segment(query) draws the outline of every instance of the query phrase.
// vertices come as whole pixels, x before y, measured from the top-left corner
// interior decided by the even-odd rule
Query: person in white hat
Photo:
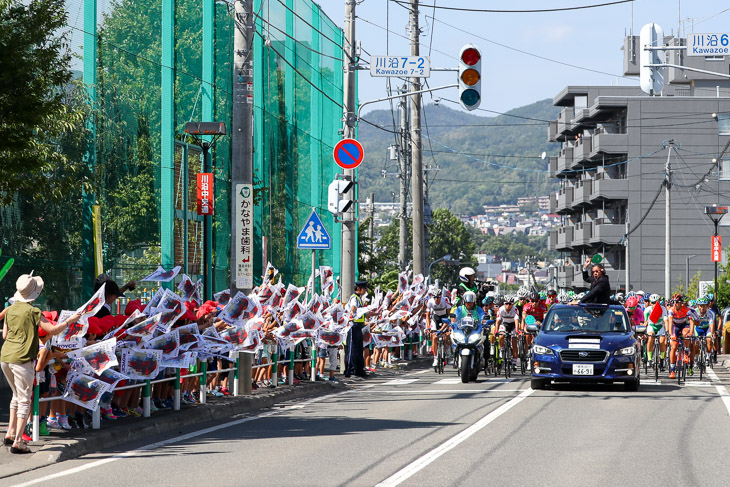
[[[0,352],[0,366],[12,390],[13,395],[10,404],[10,414],[7,432],[4,439],[4,445],[11,445],[10,453],[31,453],[22,437],[23,432],[30,413],[31,395],[34,378],[34,362],[38,354],[39,346],[38,326],[42,328],[50,335],[58,334],[71,323],[79,319],[81,314],[77,312],[65,321],[56,325],[52,324],[42,315],[40,310],[31,304],[41,293],[44,285],[43,280],[31,274],[20,275],[16,283],[16,292],[13,297],[13,304],[3,312],[4,317],[3,334],[4,343]]]

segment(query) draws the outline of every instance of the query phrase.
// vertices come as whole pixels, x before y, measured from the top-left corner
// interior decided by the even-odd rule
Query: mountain
[[[483,117],[458,109],[450,109],[445,102],[427,105],[422,116],[423,150],[423,167],[433,169],[426,172],[429,182],[429,199],[432,208],[442,207],[463,215],[482,214],[482,205],[489,204],[516,203],[518,197],[540,195],[546,195],[557,188],[557,181],[547,178],[548,159],[541,160],[541,153],[545,151],[549,155],[556,155],[560,144],[547,142],[547,121],[556,119],[560,109],[548,99],[514,109],[505,114],[493,117]],[[376,203],[397,200],[399,192],[398,162],[389,160],[387,147],[395,143],[395,135],[361,121],[357,138],[363,144],[366,156],[359,168],[359,194],[362,201],[374,191]],[[364,116],[367,121],[392,131],[394,123],[393,114],[388,110],[375,110]],[[394,122],[399,127],[397,107]]]

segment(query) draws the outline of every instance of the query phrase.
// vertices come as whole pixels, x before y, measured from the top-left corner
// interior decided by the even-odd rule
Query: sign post
[[[333,151],[333,157],[338,166],[344,169],[354,169],[358,167],[362,161],[364,156],[364,151],[362,145],[357,140],[346,138],[337,143]]]
[[[311,290],[314,294],[316,277],[316,250],[329,250],[331,245],[331,239],[324,225],[314,209],[305,223],[297,238],[297,249],[312,250],[312,261]]]

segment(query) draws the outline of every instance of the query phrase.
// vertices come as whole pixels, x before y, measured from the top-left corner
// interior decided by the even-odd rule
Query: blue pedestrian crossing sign
[[[330,237],[314,208],[311,214],[305,223],[303,228],[299,234],[297,240],[297,249],[322,250],[326,250],[330,249],[331,242]]]

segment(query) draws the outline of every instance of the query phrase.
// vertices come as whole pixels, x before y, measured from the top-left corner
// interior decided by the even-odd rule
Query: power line
[[[635,0],[618,0],[611,2],[572,7],[568,7],[547,9],[511,10],[481,9],[457,7],[436,6],[435,1],[433,5],[421,4],[421,7],[448,10],[470,12],[499,13],[541,13],[567,11],[590,9],[627,3],[631,3]],[[391,0],[405,7],[409,4],[403,0]]]
[[[614,77],[619,77],[632,80],[636,82],[636,79],[623,75],[617,75],[610,73],[565,62],[543,56],[519,49],[478,35],[455,26],[443,21],[432,18],[432,20],[436,21],[463,33],[465,33],[477,38],[498,46],[517,52],[543,60],[570,67],[609,76]]]
[[[366,23],[383,30],[389,33],[409,41],[411,39],[397,32],[393,31],[386,27],[384,27],[374,22],[368,20],[358,15],[357,18],[365,22]],[[457,56],[452,54],[448,54],[435,48],[432,50],[449,58],[457,60]]]

